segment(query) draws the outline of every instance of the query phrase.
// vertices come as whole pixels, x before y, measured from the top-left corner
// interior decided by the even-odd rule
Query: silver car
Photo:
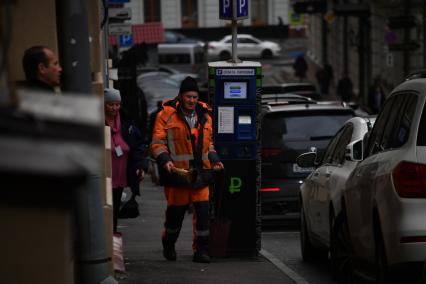
[[[359,163],[348,178],[342,201],[342,210],[334,224],[332,242],[335,242],[334,265],[340,271],[340,275],[355,275],[376,280],[377,283],[414,283],[419,275],[426,255],[426,113],[425,109],[426,93],[426,78],[413,78],[399,85],[387,99],[365,144],[365,159]]]
[[[330,228],[341,209],[341,201],[342,193],[346,180],[359,161],[362,161],[362,149],[363,137],[371,128],[374,122],[374,118],[367,118],[355,117],[348,120],[336,134],[329,143],[321,161],[317,161],[318,159],[316,151],[308,152],[301,155],[297,158],[297,162],[300,167],[317,167],[304,181],[300,188],[301,210],[301,247],[303,259],[307,261],[320,257],[327,258],[330,244]]]

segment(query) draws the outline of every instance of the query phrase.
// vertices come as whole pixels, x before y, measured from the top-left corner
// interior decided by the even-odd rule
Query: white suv
[[[426,113],[425,109],[426,93],[426,78],[411,78],[395,88],[387,100],[364,144],[364,160],[358,164],[347,180],[342,203],[342,210],[334,224],[331,241],[334,242],[332,254],[332,263],[339,275],[347,279],[347,274],[361,276],[376,280],[376,283],[414,283],[426,255]],[[403,279],[397,279],[401,274]]]

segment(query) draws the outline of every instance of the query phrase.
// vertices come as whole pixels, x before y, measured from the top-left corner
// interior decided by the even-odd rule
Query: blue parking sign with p
[[[248,16],[248,1],[250,0],[237,0],[237,18],[247,18]]]
[[[220,0],[219,11],[220,9],[219,17],[220,19],[227,20],[234,20],[232,19],[238,20],[248,18],[248,10],[249,0],[224,0]],[[234,8],[234,1],[236,2],[236,15],[234,15],[233,6]]]
[[[132,34],[123,34],[119,36],[119,45],[122,46],[132,46],[133,44],[133,39]]]

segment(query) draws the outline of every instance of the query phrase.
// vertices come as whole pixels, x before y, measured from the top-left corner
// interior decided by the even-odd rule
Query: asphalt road
[[[290,269],[305,280],[305,283],[314,284],[330,284],[335,283],[331,278],[328,262],[316,263],[307,263],[302,260],[300,248],[299,231],[292,228],[270,228],[270,227],[262,230],[262,249],[268,252]]]

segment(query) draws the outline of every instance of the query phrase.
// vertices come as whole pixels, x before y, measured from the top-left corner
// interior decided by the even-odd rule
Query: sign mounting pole
[[[233,0],[235,1],[232,1],[232,24],[231,22],[232,30],[232,61],[233,63],[237,63],[242,62],[240,61],[242,60],[238,59],[237,50],[237,26],[238,28],[237,21],[237,0]]]
[[[237,42],[238,44],[237,35],[238,20],[247,19],[248,17],[248,12],[249,0],[220,0],[220,9],[219,18],[223,20],[231,20],[232,34],[232,57],[228,62],[237,63],[241,62],[237,55]]]

